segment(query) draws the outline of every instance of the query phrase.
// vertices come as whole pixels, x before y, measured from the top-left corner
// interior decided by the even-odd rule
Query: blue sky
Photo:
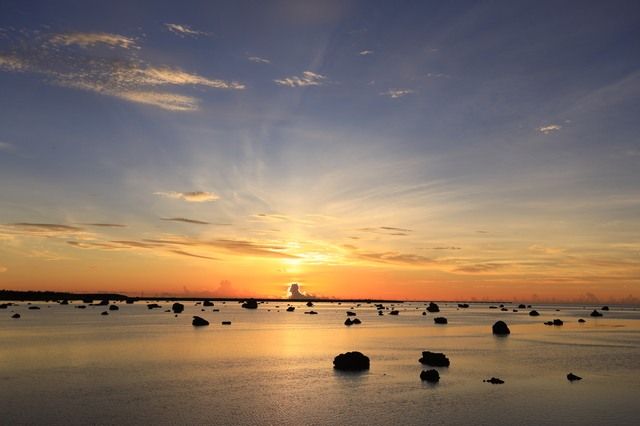
[[[36,263],[63,281],[86,262],[106,264],[128,250],[143,264],[158,262],[183,267],[183,262],[200,262],[213,281],[228,279],[261,295],[250,276],[233,277],[231,255],[274,257],[273,252],[301,259],[288,275],[275,265],[271,288],[294,280],[328,295],[339,291],[318,277],[323,264],[367,269],[400,285],[400,294],[465,294],[482,297],[485,281],[490,295],[513,291],[503,281],[516,282],[518,294],[625,296],[637,292],[640,255],[640,102],[640,6],[635,2],[339,2],[301,1],[249,2],[3,2],[0,8],[0,220],[5,248],[0,248],[0,279],[13,286],[25,286]],[[179,239],[190,251],[173,249],[165,238]],[[264,252],[235,251],[239,242]],[[35,232],[28,224],[54,225]],[[69,235],[55,225],[79,228]],[[125,225],[120,227],[91,227],[91,223]],[[165,283],[162,288],[171,291],[182,286]],[[165,241],[144,247],[146,240]],[[147,288],[136,281],[130,289]],[[57,258],[65,267],[50,266]],[[207,247],[212,240],[227,243]]]

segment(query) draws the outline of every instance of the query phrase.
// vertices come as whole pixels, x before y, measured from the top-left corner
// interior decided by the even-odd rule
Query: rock
[[[97,304],[95,305],[100,306],[105,306],[109,305],[109,301],[108,299],[104,299],[102,300]]]
[[[553,321],[553,325],[556,326],[561,326],[563,325],[563,321],[559,319],[554,319]]]
[[[483,382],[494,384],[504,384],[504,381],[498,378],[494,377],[491,377],[493,378],[487,380],[483,380]]]
[[[333,363],[335,369],[343,371],[359,371],[368,370],[370,367],[370,361],[368,357],[360,352],[355,351],[351,352],[340,354],[334,358]]]
[[[157,309],[161,308],[161,306],[155,303],[151,303],[153,304],[147,304],[147,308],[150,310],[153,309]]]
[[[233,323],[230,321],[222,321],[221,324],[224,325],[230,325]]]
[[[550,326],[554,325],[553,321],[548,321],[544,322],[544,324]]]
[[[489,309],[497,309],[497,307],[495,306],[489,306]]]
[[[182,313],[184,310],[184,305],[176,302],[177,303],[173,303],[172,308],[173,313],[178,314]]]
[[[600,309],[604,311],[609,311],[609,307],[608,306],[604,306]]]
[[[532,316],[538,316],[540,315],[538,311],[534,310],[533,310],[529,312],[529,315]]]
[[[346,314],[348,316],[354,316],[358,315],[356,313],[351,311],[347,311]]]
[[[70,302],[66,299],[60,301],[60,305],[68,305],[69,303]]]
[[[463,304],[458,304],[458,307],[461,308],[469,308],[469,304],[465,303],[461,303]]]
[[[198,316],[193,316],[192,325],[195,326],[208,326],[209,324],[210,323],[206,320]]]
[[[106,316],[110,314],[106,311],[105,311],[100,314],[104,316]]]
[[[347,326],[351,326],[353,323],[351,319],[349,318],[348,318],[344,321],[344,325]]]
[[[583,319],[581,318],[577,320],[579,321],[577,322],[581,323],[585,323],[586,321]]]
[[[79,305],[74,307],[77,309],[86,309],[86,306],[84,305]]]
[[[214,306],[214,303],[208,300],[204,300],[206,301],[203,301],[202,305],[206,307],[210,307]]]
[[[601,317],[604,315],[596,310],[592,310],[594,311],[589,315],[592,317]]]
[[[399,315],[399,311],[397,310],[391,310],[393,311],[389,312],[389,315]]]
[[[422,356],[419,360],[420,363],[435,367],[450,367],[450,361],[444,353],[439,353],[427,351],[423,351]]]
[[[28,309],[31,310],[40,310],[41,308],[37,306],[29,306]]]
[[[308,307],[312,307],[314,306],[313,302],[309,301],[306,303],[307,308]]]
[[[431,383],[435,383],[439,382],[440,377],[438,371],[434,369],[430,369],[432,370],[423,370],[420,374],[420,379]]]
[[[570,373],[566,376],[569,381],[583,380],[581,379],[583,378],[578,376],[571,373]]]
[[[356,325],[361,324],[361,320],[357,318],[354,318],[352,321],[353,324]]]
[[[508,309],[503,307],[504,308],[499,309],[504,312],[508,311]]]
[[[211,310],[213,311],[211,312],[218,312],[221,310],[217,308],[215,308]]]
[[[119,310],[119,307],[117,305],[113,305],[113,304],[109,306],[109,310],[111,311],[115,311]]]
[[[21,317],[20,314],[16,313],[10,317],[14,319],[19,319]]]
[[[526,306],[523,304],[519,304],[518,307],[518,309],[526,309]]]
[[[126,299],[126,304],[134,304],[135,300],[133,299]]]
[[[427,315],[426,312],[422,312],[422,315],[425,316]]]
[[[295,311],[295,307],[291,306],[290,306],[285,310],[288,312],[293,312]]]
[[[506,335],[510,334],[510,331],[506,323],[502,321],[498,321],[492,326],[492,330],[493,334],[498,335]]]
[[[518,309],[513,309],[512,311],[516,313],[518,312]]]
[[[249,299],[242,303],[241,307],[247,309],[257,309],[258,307],[257,301],[254,299]]]
[[[303,312],[306,314],[312,315],[316,315],[319,313],[317,312],[312,310],[310,311]]]
[[[448,323],[447,318],[443,317],[435,317],[434,319],[434,323],[439,324],[446,324]]]
[[[0,303],[0,309],[7,309],[9,306],[10,305],[6,303],[2,303],[1,305]]]
[[[381,316],[385,315],[384,314],[383,311],[378,311],[378,315]]]
[[[440,311],[438,305],[432,302],[430,302],[428,308],[427,306],[426,310],[431,313],[436,313]]]

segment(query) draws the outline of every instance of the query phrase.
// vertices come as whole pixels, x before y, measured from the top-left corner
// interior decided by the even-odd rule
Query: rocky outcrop
[[[192,325],[195,326],[208,326],[209,324],[210,323],[206,320],[198,316],[193,316]]]
[[[434,369],[430,369],[432,370],[423,370],[420,374],[420,378],[422,381],[426,381],[431,383],[435,383],[439,382],[440,377],[438,371]]]
[[[532,316],[538,316],[540,315],[538,311],[534,310],[533,310],[529,312],[529,315]]]
[[[161,305],[155,304],[157,303],[153,303],[151,304],[147,304],[147,308],[150,310],[153,309],[157,309],[161,308]]]
[[[222,321],[221,324],[224,325],[230,325],[233,323],[230,321]]]
[[[285,310],[288,312],[293,312],[295,311],[295,307],[294,306],[290,306]]]
[[[177,303],[173,303],[172,308],[173,313],[178,314],[182,313],[184,310],[184,305],[176,302]]]
[[[343,371],[362,371],[370,369],[370,358],[358,351],[354,351],[341,354],[335,357],[333,363],[335,369]]]
[[[498,378],[494,377],[490,378],[492,379],[483,380],[483,382],[494,384],[504,384],[504,381]]]
[[[437,324],[443,324],[443,325],[448,323],[447,318],[443,317],[435,317],[434,319],[434,323]]]
[[[357,314],[355,312],[351,311],[347,311],[346,314],[348,316],[356,316]]]
[[[494,335],[499,335],[503,336],[508,335],[510,334],[510,330],[507,325],[504,321],[497,321],[492,327],[492,331]]]
[[[579,320],[578,318],[578,323],[584,323],[587,321],[581,318]]]
[[[563,321],[560,319],[554,319],[553,321],[553,325],[556,326],[561,326],[563,325]]]
[[[258,307],[257,301],[254,299],[249,299],[242,303],[241,307],[247,309],[257,309]]]
[[[202,304],[203,306],[208,307],[213,307],[214,305],[214,303],[208,300],[204,300]]]
[[[573,381],[582,380],[582,377],[580,377],[570,372],[567,376],[566,376],[569,381]]]
[[[15,314],[10,317],[14,319],[19,319],[21,317],[20,314],[16,313]]]
[[[604,311],[609,311],[609,307],[608,306],[604,306],[600,309]]]
[[[399,311],[397,310],[393,310],[389,312],[389,315],[399,315]]]
[[[312,307],[314,306],[313,302],[309,301],[306,303],[307,308],[308,307]]]
[[[590,315],[592,317],[601,317],[604,315],[596,310],[593,310]]]
[[[119,310],[119,307],[117,305],[113,305],[113,304],[109,306],[109,310],[111,311],[115,311]]]
[[[438,305],[433,302],[430,302],[426,310],[431,313],[435,313],[440,312],[439,307]]]
[[[458,308],[469,308],[469,304],[465,303],[461,303],[463,304],[458,304]]]
[[[420,363],[431,366],[436,367],[450,367],[450,361],[444,353],[439,353],[427,351],[423,351],[422,356],[419,360]]]

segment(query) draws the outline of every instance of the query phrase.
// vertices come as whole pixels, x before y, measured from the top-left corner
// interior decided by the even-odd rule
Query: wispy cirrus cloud
[[[368,227],[356,229],[359,231],[386,235],[399,236],[406,236],[413,231],[411,229],[394,227],[388,226],[381,226],[379,227]]]
[[[0,232],[3,233],[15,235],[39,236],[43,237],[60,236],[64,236],[81,234],[86,232],[83,228],[74,226],[58,224],[44,223],[38,223],[20,222],[0,225]]]
[[[219,196],[213,192],[201,191],[180,192],[174,191],[170,191],[168,192],[154,192],[154,195],[157,195],[165,197],[174,199],[178,199],[190,202],[208,202],[218,200]]]
[[[252,62],[259,63],[269,64],[272,62],[268,59],[255,56],[251,56],[247,58],[247,59]]]
[[[356,251],[353,255],[356,259],[372,262],[390,264],[398,264],[414,266],[434,265],[436,261],[428,257],[415,254],[394,252],[395,251],[379,252],[360,252]]]
[[[181,88],[187,86],[197,86],[214,89],[241,90],[246,87],[243,83],[207,77],[175,67],[158,66],[147,63],[136,54],[130,53],[131,48],[136,46],[133,39],[115,34],[99,33],[77,33],[55,34],[46,38],[27,33],[26,38],[19,38],[11,49],[11,53],[0,53],[0,70],[7,72],[17,72],[38,74],[46,77],[45,81],[60,86],[89,91],[135,103],[148,105],[171,111],[190,111],[199,110],[200,100],[192,96],[170,91],[165,88]],[[98,45],[106,45],[110,47],[121,47],[115,56],[106,57],[95,52],[92,48]],[[80,45],[81,50],[68,48]]]
[[[395,99],[403,97],[407,95],[415,93],[413,90],[409,89],[390,89],[385,92],[381,92],[380,95],[389,97],[390,98]]]
[[[167,218],[164,217],[160,220],[167,221],[181,222],[185,223],[203,225],[210,225],[211,223],[209,222],[192,219],[180,217],[177,217]]]
[[[183,24],[169,23],[165,23],[164,26],[171,32],[181,37],[189,37],[210,36],[211,33],[203,31],[193,29],[191,26]]]
[[[128,225],[121,224],[111,223],[82,223],[82,225],[97,227],[110,228],[124,228]]]
[[[111,48],[118,47],[125,49],[137,48],[136,41],[132,38],[117,34],[97,32],[81,33],[83,32],[72,32],[74,33],[55,34],[48,40],[52,43],[57,45],[70,46],[74,45],[84,48],[91,47],[97,45],[104,45]]]
[[[374,54],[374,51],[372,50],[363,50],[358,53],[361,56],[366,56]]]
[[[274,82],[279,85],[295,88],[296,87],[320,86],[326,83],[327,77],[310,71],[304,71],[302,76],[296,76],[286,77],[282,79],[275,79]]]
[[[548,134],[559,131],[562,127],[561,125],[555,124],[550,124],[548,125],[542,126],[537,129],[540,133]]]

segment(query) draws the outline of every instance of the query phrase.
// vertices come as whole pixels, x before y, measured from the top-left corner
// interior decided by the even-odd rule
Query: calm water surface
[[[306,306],[295,302],[296,312],[285,313],[286,303],[264,303],[256,311],[241,309],[237,303],[214,303],[219,312],[185,301],[186,311],[178,316],[163,311],[171,305],[161,302],[163,309],[150,311],[141,303],[120,306],[120,310],[101,317],[104,307],[76,308],[72,305],[38,304],[42,310],[28,310],[26,303],[0,311],[0,424],[289,424],[293,425],[462,424],[637,424],[640,413],[640,309],[615,307],[602,318],[589,318],[592,307],[534,306],[542,316],[530,317],[527,310],[503,312],[478,303],[459,311],[455,304],[440,304],[441,313],[422,316],[424,303],[399,303],[400,316],[378,316],[373,305],[353,306],[363,324],[350,327],[343,326],[350,304],[320,303],[313,308],[319,315],[305,315]],[[418,361],[423,350],[443,352],[452,360],[450,368],[439,368],[441,381],[434,385],[421,382],[419,375],[423,367]],[[370,372],[349,375],[332,370],[332,361],[336,354],[357,349],[371,358]],[[512,335],[502,339],[491,335],[491,326],[498,318],[508,322]],[[200,315],[211,322],[210,327],[192,328],[191,315]],[[545,326],[542,322],[556,318],[566,321],[562,327]],[[502,386],[482,382],[493,375],[506,381]],[[449,325],[434,325],[433,316],[447,316]],[[571,383],[565,377],[570,371],[585,379]],[[22,314],[22,319],[10,319],[13,311]],[[221,326],[223,320],[233,321],[232,326]],[[577,318],[585,318],[588,322],[579,325]]]

